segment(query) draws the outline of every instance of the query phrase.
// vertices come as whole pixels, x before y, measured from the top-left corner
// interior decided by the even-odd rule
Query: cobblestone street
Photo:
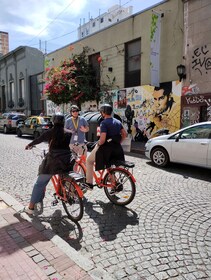
[[[125,158],[135,163],[134,174],[136,181],[136,196],[133,202],[126,207],[117,207],[109,202],[102,189],[96,188],[92,191],[86,192],[84,200],[84,215],[81,221],[76,224],[67,219],[60,203],[56,206],[51,206],[53,190],[52,185],[48,184],[44,206],[44,212],[39,218],[43,225],[51,229],[73,248],[86,258],[94,262],[95,266],[103,269],[115,279],[163,280],[167,279],[180,280],[211,279],[211,181],[210,170],[175,164],[165,169],[155,168],[144,156],[130,153]],[[39,162],[39,158],[34,155],[32,151],[27,151],[23,148],[32,140],[26,137],[18,138],[13,134],[7,135],[0,133],[0,151],[1,155],[0,176],[0,190],[8,193],[21,203],[27,205],[31,194],[33,183],[36,178]],[[45,143],[38,146],[45,147]]]

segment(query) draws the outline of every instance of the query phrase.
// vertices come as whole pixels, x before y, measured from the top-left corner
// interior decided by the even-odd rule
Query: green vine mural
[[[151,26],[150,31],[150,39],[151,43],[154,37],[154,35],[156,31],[157,27],[158,15],[154,14],[152,14]]]

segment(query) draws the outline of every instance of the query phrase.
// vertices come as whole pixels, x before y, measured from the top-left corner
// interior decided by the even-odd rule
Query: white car
[[[157,166],[161,167],[165,167],[169,162],[174,162],[208,168],[211,168],[211,121],[206,121],[208,122],[203,122],[192,125],[179,130],[173,133],[166,135],[159,136],[148,140],[145,146],[145,154],[147,158],[151,159],[153,163]]]

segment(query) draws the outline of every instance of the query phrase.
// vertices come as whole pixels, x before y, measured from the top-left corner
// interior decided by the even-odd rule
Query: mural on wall
[[[182,96],[191,95],[198,94],[200,90],[199,89],[197,85],[198,84],[190,84],[190,85],[182,87]]]
[[[180,100],[181,94],[181,83],[177,81],[160,84],[160,87],[149,86],[149,85],[126,89],[127,95],[126,105],[131,107],[131,109],[134,113],[133,121],[131,129],[133,139],[137,141],[146,141],[155,134],[158,130],[165,129],[169,130],[169,132],[174,132],[180,128],[180,116],[181,104]],[[119,107],[118,98],[119,90],[117,90],[114,95],[113,104],[114,108],[114,112],[119,115],[122,119],[124,124],[127,125],[127,119],[125,115],[125,109]]]
[[[117,105],[118,109],[124,108],[125,109],[126,109],[127,101],[126,96],[127,94],[126,89],[121,89],[123,90],[118,90],[117,93]]]

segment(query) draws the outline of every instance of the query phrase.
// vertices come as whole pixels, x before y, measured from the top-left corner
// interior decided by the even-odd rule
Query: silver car
[[[1,130],[6,134],[10,132],[15,132],[18,124],[19,124],[20,121],[24,121],[26,118],[25,114],[24,113],[16,112],[6,112],[8,113],[3,113],[0,117],[0,130]]]
[[[161,167],[167,166],[169,162],[174,162],[208,168],[211,168],[211,121],[199,123],[186,127],[175,132],[170,134],[156,137],[148,140],[145,146],[145,154],[147,158],[151,159],[154,165]]]

